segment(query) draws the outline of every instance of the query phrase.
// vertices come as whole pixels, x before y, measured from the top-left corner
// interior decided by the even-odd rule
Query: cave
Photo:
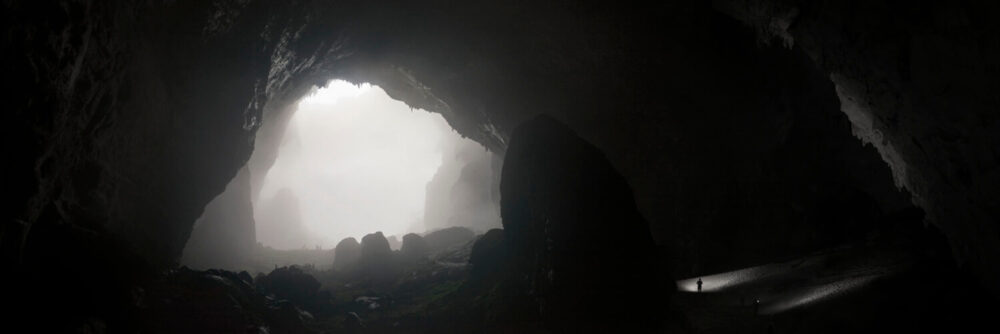
[[[645,4],[554,1],[517,2],[180,0],[176,1],[5,1],[4,62],[11,113],[5,124],[5,220],[0,231],[5,286],[12,290],[8,327],[37,332],[437,333],[442,332],[959,332],[992,328],[1000,294],[1000,126],[996,93],[1000,87],[1000,5],[983,1],[907,3],[895,1],[687,0]],[[431,113],[481,151],[472,173],[482,183],[474,194],[455,195],[442,203],[481,195],[497,201],[499,219],[472,230],[444,219],[423,231],[363,231],[342,240],[328,240],[316,255],[328,268],[298,262],[250,266],[230,258],[194,265],[184,248],[193,243],[214,254],[237,254],[260,247],[255,212],[268,172],[280,169],[281,147],[300,102],[333,82],[380,88],[391,100]]]
[[[412,233],[426,234],[442,229],[459,227],[480,233],[500,227],[498,179],[502,157],[454,131],[439,114],[411,108],[401,101],[393,100],[378,86],[334,80],[305,95],[289,113],[287,122],[263,125],[284,127],[261,130],[281,133],[273,160],[254,154],[224,191],[207,204],[203,213],[196,221],[179,263],[193,269],[221,269],[256,272],[267,271],[274,266],[309,265],[321,270],[333,266],[330,257],[335,245],[348,238],[358,239],[373,231],[383,232],[394,251],[401,249],[403,236]]]

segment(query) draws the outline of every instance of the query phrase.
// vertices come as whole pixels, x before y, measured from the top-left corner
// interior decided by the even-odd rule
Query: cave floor
[[[803,333],[948,332],[972,331],[987,323],[991,315],[1000,314],[996,302],[982,291],[971,277],[957,269],[945,251],[930,251],[912,243],[898,243],[889,245],[870,245],[848,246],[816,253],[799,259],[677,281],[679,293],[672,299],[671,306],[675,313],[684,315],[682,329],[695,333]],[[697,281],[700,277],[703,283],[702,292],[697,292]]]
[[[793,259],[676,281],[677,291],[663,309],[663,333],[791,333],[976,332],[1000,313],[997,301],[984,292],[972,276],[957,267],[946,244],[909,236],[892,239],[866,240]],[[419,261],[399,263],[390,275],[374,276],[304,267],[303,271],[317,280],[328,295],[294,307],[274,296],[265,296],[254,290],[252,281],[231,272],[176,270],[159,283],[146,288],[140,313],[154,328],[148,332],[189,332],[210,327],[212,332],[227,332],[219,329],[270,328],[271,332],[306,333],[510,333],[546,332],[538,319],[521,315],[527,304],[507,295],[512,291],[483,275],[473,280],[468,263],[471,242]],[[697,279],[703,280],[702,292],[697,292]],[[639,307],[626,305],[607,305],[601,307]]]
[[[671,300],[669,313],[664,319],[680,319],[667,321],[666,331],[696,333],[791,333],[898,332],[972,331],[1000,311],[992,297],[986,296],[968,275],[956,268],[948,251],[908,240],[903,242],[876,242],[830,249],[792,260],[677,281],[678,291]],[[412,268],[406,278],[385,286],[359,284],[332,277],[318,276],[325,286],[336,292],[334,310],[329,318],[319,315],[313,324],[314,328],[335,331],[344,329],[349,320],[343,314],[353,311],[364,319],[368,332],[422,332],[446,323],[459,327],[479,328],[476,319],[459,317],[450,306],[455,300],[468,276],[464,266],[449,262],[433,261]],[[700,277],[704,283],[702,292],[697,292],[696,282]],[[469,324],[455,323],[459,319],[468,320]]]
[[[974,331],[1000,312],[995,300],[984,293],[970,276],[956,267],[948,249],[930,246],[926,241],[903,238],[896,240],[872,240],[825,250],[796,259],[676,281],[678,291],[671,299],[664,330],[668,332],[695,333],[794,333],[957,332]],[[350,328],[349,312],[357,313],[364,322],[367,332],[435,332],[439,330],[458,332],[483,332],[482,321],[489,310],[470,311],[469,307],[478,303],[464,297],[463,286],[468,280],[467,252],[459,251],[451,255],[410,267],[401,279],[383,285],[327,275],[321,272],[315,274],[328,290],[334,291],[334,303],[326,314],[317,314],[309,326],[321,332],[337,332]],[[528,324],[517,328],[517,333],[539,328]],[[704,281],[702,292],[697,292],[696,280]]]

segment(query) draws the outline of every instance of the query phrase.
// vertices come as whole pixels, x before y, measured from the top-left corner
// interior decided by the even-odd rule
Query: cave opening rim
[[[287,108],[274,111],[287,114],[288,122],[279,125],[281,129],[281,134],[278,138],[278,148],[288,135],[288,131],[296,118],[303,113],[303,104],[307,105],[318,99],[324,101],[317,104],[326,104],[325,109],[336,109],[341,108],[342,100],[356,98],[363,94],[374,94],[384,95],[382,100],[388,103],[401,104],[407,108],[410,113],[422,115],[442,124],[447,135],[453,137],[448,140],[470,141],[485,151],[491,154],[497,154],[486,145],[474,138],[463,135],[448,119],[445,114],[436,110],[415,107],[405,98],[399,98],[371,80],[358,80],[341,77],[332,77],[320,85],[311,85],[309,89],[291,102]],[[274,247],[262,242],[260,231],[261,223],[258,214],[260,200],[266,197],[267,180],[281,159],[282,155],[279,149],[274,158],[261,176],[262,181],[251,190],[253,197],[252,207],[254,219],[255,239],[258,244],[276,249],[294,250],[299,248],[284,248]],[[375,227],[382,225],[366,223],[356,225],[371,226],[362,233],[347,234],[340,237],[334,237],[324,242],[322,249],[332,249],[337,242],[345,238],[353,237],[360,240],[362,236],[368,233],[382,232],[389,236],[401,237],[407,233],[425,233],[435,230],[420,219],[416,227],[412,226],[404,230],[398,231],[381,227]],[[322,96],[323,92],[335,89],[338,84],[342,88],[350,86],[356,91],[345,94],[337,93],[333,99]],[[251,158],[241,168],[248,167],[255,161]],[[427,197],[420,200],[421,206],[426,206]],[[255,145],[251,157],[256,153],[259,146]],[[312,243],[303,247],[307,249],[312,249]],[[435,169],[440,168],[440,162]],[[437,160],[443,160],[443,156]],[[498,156],[502,159],[502,154]]]

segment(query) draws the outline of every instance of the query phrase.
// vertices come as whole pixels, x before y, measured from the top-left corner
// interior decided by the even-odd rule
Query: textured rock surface
[[[428,244],[428,249],[431,253],[435,253],[443,251],[449,248],[461,245],[474,239],[476,235],[470,228],[454,226],[430,232],[423,235],[423,240]]]
[[[288,302],[269,299],[250,282],[234,272],[217,270],[195,271],[182,268],[168,273],[162,278],[150,284],[136,294],[137,304],[131,319],[137,326],[132,328],[112,327],[111,331],[159,333],[232,333],[272,331],[290,333],[313,333],[303,323],[303,318],[308,318],[307,314]],[[281,275],[272,273],[276,284]],[[288,274],[287,268],[283,268],[283,273]]]
[[[354,237],[350,237],[342,240],[335,246],[334,253],[334,259],[333,266],[335,269],[342,270],[351,266],[357,263],[361,256],[361,246]]]
[[[502,270],[508,259],[508,250],[504,241],[504,231],[501,229],[491,229],[479,238],[474,243],[470,253],[469,262],[472,266],[472,273],[478,275],[486,275],[494,273],[498,270]]]
[[[372,281],[381,282],[387,282],[393,280],[394,276],[398,269],[396,258],[387,241],[382,232],[378,232],[364,235],[361,242],[361,255],[358,263],[357,272],[364,276],[369,277]]]
[[[20,87],[33,103],[14,106],[23,137],[42,146],[17,147],[11,177],[12,188],[28,197],[12,203],[8,246],[16,258],[20,232],[37,223],[67,223],[110,232],[132,242],[148,258],[160,264],[175,261],[201,208],[224,187],[254,148],[267,167],[289,114],[288,106],[315,84],[334,78],[373,82],[412,106],[439,112],[461,133],[502,152],[511,127],[538,112],[552,113],[602,149],[635,187],[639,208],[653,221],[656,240],[678,247],[679,261],[708,262],[718,260],[696,258],[712,250],[698,248],[732,225],[729,207],[765,208],[745,211],[739,217],[771,229],[801,224],[804,219],[773,214],[792,208],[808,208],[825,199],[802,191],[791,197],[769,185],[772,180],[787,180],[800,188],[804,179],[818,186],[844,184],[875,194],[883,209],[896,206],[888,179],[869,187],[884,171],[868,165],[848,165],[849,169],[827,167],[829,161],[879,161],[874,152],[857,149],[857,142],[832,140],[833,153],[790,162],[764,153],[780,152],[792,143],[823,143],[828,136],[851,140],[847,130],[830,126],[823,136],[793,138],[783,135],[814,110],[836,110],[835,102],[803,97],[803,90],[835,95],[808,75],[811,66],[781,48],[757,48],[749,31],[700,4],[677,4],[637,11],[608,5],[566,6],[544,2],[529,7],[474,2],[439,11],[427,7],[339,5],[304,0],[279,6],[256,1],[218,1],[119,6],[103,3],[88,13],[85,7],[48,8],[43,5],[18,5],[11,21],[14,35],[12,54],[27,56],[8,63],[15,80],[40,83]],[[58,51],[32,41],[61,34],[70,27],[64,51]],[[98,98],[109,102],[82,113],[68,106]],[[526,23],[501,35],[491,28],[513,20]],[[753,254],[745,246],[769,243],[747,242],[728,253]],[[63,12],[67,21],[30,19]],[[253,187],[266,171],[250,170]],[[606,110],[620,110],[622,101],[632,103],[625,114]],[[808,168],[774,169],[789,163]],[[120,49],[120,56],[98,54]]]
[[[543,318],[557,331],[586,329],[594,324],[580,319],[602,319],[596,323],[613,328],[629,328],[626,324],[647,330],[655,324],[659,308],[656,304],[663,301],[655,266],[655,246],[646,221],[637,211],[630,186],[599,150],[579,137],[564,125],[548,117],[542,116],[527,122],[514,130],[505,161],[501,181],[501,206],[504,230],[503,241],[512,253],[514,272],[510,277],[523,278],[531,288],[530,295],[535,298]]]
[[[1000,239],[1000,189],[996,185],[999,179],[1000,116],[995,113],[1000,104],[995,97],[1000,83],[1000,24],[993,18],[1000,10],[1000,5],[992,2],[924,2],[904,8],[885,1],[716,1],[717,7],[755,28],[763,41],[777,35],[805,51],[828,76],[835,86],[841,109],[850,119],[854,136],[877,148],[883,160],[891,167],[896,184],[914,193],[913,201],[927,212],[927,219],[941,228],[949,238],[960,261],[968,264],[994,292],[1000,292]]]
[[[266,275],[256,280],[256,285],[260,291],[266,295],[272,295],[279,299],[286,299],[293,302],[297,305],[313,305],[320,287],[319,281],[312,276],[296,266],[288,266],[275,269]]]
[[[361,243],[361,256],[360,261],[363,263],[370,263],[383,262],[392,256],[392,251],[387,240],[381,231],[363,236]]]
[[[403,236],[402,242],[402,246],[400,250],[401,255],[407,258],[414,259],[425,258],[429,252],[429,247],[426,241],[419,235],[414,233],[410,233]]]
[[[883,1],[717,1],[719,12],[704,1],[680,1],[639,6],[599,3],[473,1],[443,4],[295,1],[8,2],[3,4],[3,68],[13,86],[6,93],[10,115],[5,124],[5,164],[4,183],[10,199],[4,202],[0,247],[4,261],[32,271],[38,261],[72,267],[47,247],[66,241],[84,246],[121,239],[156,268],[174,265],[205,205],[225,188],[255,150],[263,161],[272,160],[292,103],[314,86],[333,78],[372,82],[410,105],[441,113],[457,131],[499,152],[505,151],[513,126],[540,113],[552,115],[602,151],[633,187],[637,206],[650,222],[654,239],[672,250],[679,271],[689,273],[719,270],[837,243],[825,235],[851,233],[884,214],[906,207],[907,195],[896,191],[894,181],[914,194],[914,200],[949,237],[957,255],[993,289],[999,289],[998,177],[997,62],[996,5],[975,1],[912,5]],[[843,219],[820,219],[843,205],[862,206]],[[778,36],[793,46],[757,44],[760,37]],[[253,186],[266,171],[250,170]],[[857,135],[875,147],[862,147],[852,133]]]

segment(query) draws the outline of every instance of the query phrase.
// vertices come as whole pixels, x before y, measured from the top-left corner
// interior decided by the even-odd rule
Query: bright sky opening
[[[318,246],[329,249],[345,237],[361,238],[364,234],[382,231],[388,236],[423,231],[423,217],[427,184],[442,163],[442,148],[450,142],[464,139],[448,125],[440,114],[410,108],[402,102],[390,98],[381,88],[367,84],[355,85],[345,81],[332,81],[329,85],[302,99],[290,121],[278,152],[277,160],[265,178],[258,203],[254,203],[258,240],[266,246],[282,249],[312,248]]]

